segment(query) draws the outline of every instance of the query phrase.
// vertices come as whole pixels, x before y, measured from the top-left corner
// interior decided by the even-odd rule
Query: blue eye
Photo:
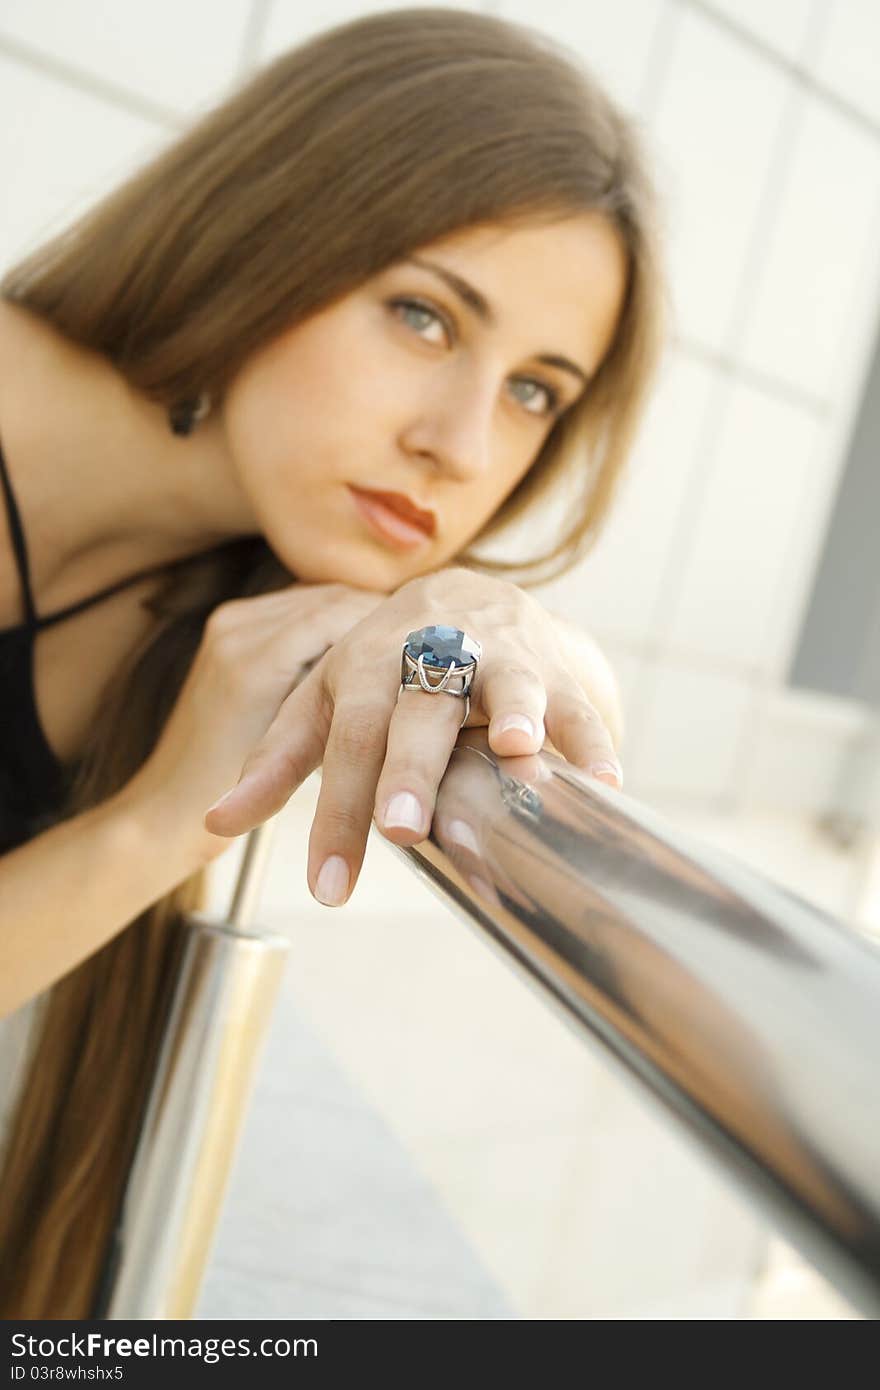
[[[437,310],[418,300],[400,297],[388,301],[388,307],[393,311],[401,310],[421,315],[429,321],[442,324],[451,340],[455,336],[447,318]],[[547,400],[547,407],[542,411],[528,410],[528,413],[542,417],[556,416],[562,413],[559,407],[559,392],[547,383],[537,378],[520,377],[513,379],[517,382],[536,387],[543,392]]]
[[[526,378],[515,378],[517,382],[539,388],[545,394],[548,404],[546,409],[541,412],[530,412],[549,416],[561,413],[558,407],[559,403],[559,397],[556,390],[538,379]]]
[[[450,338],[454,337],[450,325],[444,316],[432,308],[414,299],[399,298],[389,301],[391,309],[402,309],[426,316],[430,320],[443,324]]]

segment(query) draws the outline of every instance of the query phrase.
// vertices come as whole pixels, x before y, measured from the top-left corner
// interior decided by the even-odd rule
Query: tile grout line
[[[250,10],[242,38],[238,64],[237,75],[239,81],[246,80],[262,63],[267,29],[275,0],[251,0]]]
[[[167,129],[173,130],[184,126],[186,117],[136,92],[64,61],[0,32],[0,54],[52,80]]]
[[[833,413],[833,402],[791,381],[750,366],[741,359],[724,350],[714,348],[682,335],[673,335],[670,339],[670,345],[688,359],[707,365],[732,378],[741,381],[763,394],[801,409],[817,418],[823,419]]]
[[[758,205],[751,240],[744,262],[741,285],[753,292],[741,294],[742,311],[734,313],[724,345],[725,354],[742,357],[754,317],[755,307],[764,275],[767,245],[778,234],[785,195],[790,187],[792,154],[803,131],[806,108],[803,91],[796,83],[789,83],[775,136],[765,182]],[[745,686],[746,705],[739,736],[735,739],[730,778],[725,793],[735,814],[742,813],[747,801],[747,788],[753,784],[757,745],[756,733],[764,725],[772,696],[772,685],[766,679]],[[780,576],[764,617],[764,634],[778,618],[783,599]],[[806,507],[809,474],[804,463],[799,498],[801,512]],[[813,458],[819,456],[828,439],[827,430],[822,430]],[[802,592],[800,599],[801,612],[809,595]],[[772,229],[768,238],[761,232],[764,225]]]
[[[0,53],[20,62],[63,84],[68,85],[158,124],[174,129],[186,124],[188,116],[165,107],[136,92],[55,57],[0,31]],[[661,32],[674,8],[692,11],[724,31],[765,61],[777,67],[811,95],[821,100],[876,139],[880,141],[880,121],[847,100],[831,87],[817,80],[796,61],[789,60],[756,35],[705,0],[667,0],[667,8],[658,23],[657,34]],[[274,0],[253,0],[253,7],[241,46],[239,74],[244,76],[258,60],[257,51],[265,30]],[[486,13],[493,13],[496,6],[486,7]],[[644,100],[650,98],[645,82]]]
[[[765,61],[781,70],[808,93],[834,108],[848,120],[880,141],[880,121],[858,106],[850,102],[833,88],[817,79],[797,60],[789,59],[756,34],[711,4],[709,0],[675,0],[682,7],[700,15],[708,22],[713,23],[731,37]],[[816,11],[809,21],[810,32],[808,37],[815,47],[816,35]]]
[[[711,461],[678,516],[665,565],[661,573],[650,624],[652,631],[670,632],[672,611],[680,600],[701,514],[717,471],[718,457],[734,384],[738,377],[747,381],[746,372],[719,371],[709,398],[694,460]],[[774,135],[773,148],[756,213],[754,226],[744,259],[741,282],[747,286],[760,276],[765,224],[776,225],[786,182],[784,171],[804,113],[803,92],[790,82]],[[734,314],[726,329],[721,358],[734,362],[744,343],[754,305],[754,296],[746,295],[735,301]],[[766,698],[759,685],[746,683],[745,693],[749,705],[737,743],[739,754],[752,749],[751,730]],[[641,719],[638,729],[643,750],[648,711],[659,686],[661,662],[648,669],[647,691],[642,700]],[[729,781],[718,794],[737,808],[742,800],[742,781],[734,785],[739,759],[734,758]],[[633,738],[638,758],[639,741]],[[737,306],[741,303],[748,306],[741,312]],[[660,648],[669,649],[666,641]]]

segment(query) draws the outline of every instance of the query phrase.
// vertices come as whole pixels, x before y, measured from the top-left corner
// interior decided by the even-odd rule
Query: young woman
[[[0,544],[0,656],[5,673],[0,828],[0,1012],[42,1003],[0,1170],[0,1310],[7,1319],[88,1317],[118,1204],[178,952],[181,913],[203,903],[207,865],[241,833],[271,816],[319,763],[323,780],[309,846],[308,886],[323,903],[340,904],[352,894],[371,823],[401,845],[426,837],[436,791],[462,723],[485,726],[498,753],[537,752],[546,740],[583,769],[617,782],[614,680],[594,644],[551,616],[519,585],[559,573],[582,557],[603,519],[640,415],[660,344],[661,288],[650,186],[632,127],[569,56],[539,33],[469,11],[418,9],[377,14],[325,32],[270,64],[76,224],[7,272],[0,286],[0,443],[9,534]],[[576,481],[579,506],[549,554],[524,554],[515,565],[475,558],[469,547],[536,509],[561,473]],[[435,625],[453,628],[441,662],[474,660],[442,691],[431,653]],[[401,655],[408,641],[413,687],[401,690]],[[240,777],[232,797],[207,810]]]

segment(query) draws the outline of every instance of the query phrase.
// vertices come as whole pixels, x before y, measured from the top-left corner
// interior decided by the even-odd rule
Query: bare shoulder
[[[32,312],[9,300],[0,297],[0,353],[5,358],[9,357],[15,345],[20,342],[23,334],[32,330],[33,326],[37,321]]]
[[[5,350],[17,325],[25,318],[25,311],[19,306],[7,299],[0,297],[0,350]]]
[[[31,311],[0,297],[0,438],[9,438],[24,428],[28,415],[25,401],[33,395],[33,383],[37,380],[57,335],[55,330]]]
[[[17,307],[0,298],[0,446],[8,458],[13,451],[19,415],[17,400],[21,369],[16,365],[22,339],[21,312]],[[17,564],[13,549],[10,526],[5,521],[5,498],[0,527],[0,627],[6,627],[20,620],[22,615],[19,578]]]
[[[0,442],[30,551],[35,533],[39,536],[41,521],[39,487],[34,460],[40,457],[40,440],[46,417],[47,371],[57,354],[57,330],[31,311],[0,296]],[[23,615],[20,578],[12,541],[11,527],[7,521],[5,499],[0,514],[0,627],[19,622]],[[35,564],[40,557],[30,553],[32,581],[37,579]]]
[[[22,369],[26,369],[38,354],[44,353],[57,335],[56,330],[31,310],[0,296],[0,363],[9,370],[3,373],[3,382],[20,377]]]

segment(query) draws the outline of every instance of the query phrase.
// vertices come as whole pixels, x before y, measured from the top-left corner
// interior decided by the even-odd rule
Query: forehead
[[[431,260],[470,282],[488,302],[493,321],[488,331],[514,338],[527,351],[564,351],[592,371],[611,337],[624,292],[628,259],[619,232],[603,214],[590,212],[538,225],[509,226],[493,224],[462,230],[424,245],[414,253],[419,260]]]

